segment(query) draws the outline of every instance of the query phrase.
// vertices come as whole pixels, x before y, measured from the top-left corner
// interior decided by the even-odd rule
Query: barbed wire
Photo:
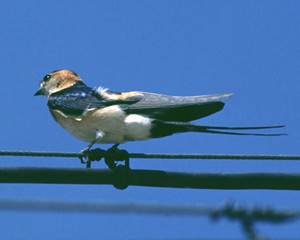
[[[206,216],[216,220],[223,218],[238,221],[241,225],[243,231],[248,239],[264,239],[256,230],[254,226],[256,222],[275,223],[284,223],[288,221],[298,220],[300,217],[300,210],[276,210],[268,206],[262,207],[253,206],[248,208],[239,204],[228,202],[219,207],[204,206],[198,205],[193,206],[171,205],[138,203],[134,202],[124,203],[112,203],[61,201],[22,200],[6,199],[2,199],[0,202],[0,210],[11,211],[40,211],[63,212],[101,213],[107,213],[126,214],[130,213],[173,216]]]
[[[226,215],[227,217],[232,219],[237,218],[251,218],[263,222],[281,222],[295,219],[296,218],[300,218],[300,210],[276,210],[268,206],[263,207],[253,206],[248,208],[240,204],[227,201],[220,207],[214,207],[198,205],[190,206],[192,205],[169,205],[149,203],[141,203],[135,202],[121,203],[89,202],[61,201],[26,200],[4,199],[0,199],[0,209],[3,210],[48,211],[82,212],[103,213],[133,213],[146,214],[173,215],[194,216],[209,215],[215,219]]]

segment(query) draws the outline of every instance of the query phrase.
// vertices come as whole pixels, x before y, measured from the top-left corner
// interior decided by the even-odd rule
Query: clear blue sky
[[[180,134],[166,138],[125,144],[121,146],[130,152],[163,153],[252,154],[299,154],[299,123],[300,27],[300,1],[90,1],[16,1],[3,0],[0,4],[0,43],[1,111],[0,140],[1,150],[30,150],[78,152],[87,144],[74,138],[62,129],[52,118],[46,106],[46,97],[33,97],[43,76],[56,69],[71,69],[77,72],[90,87],[103,86],[115,91],[126,91],[137,90],[174,95],[196,95],[220,93],[235,93],[234,97],[227,100],[223,111],[195,123],[202,124],[230,126],[287,125],[284,131],[290,135],[281,137],[256,137],[201,134],[197,133]],[[237,223],[225,220],[213,222],[205,218],[149,216],[145,215],[89,214],[30,212],[1,212],[0,239],[118,239],[165,239],[200,238],[211,239],[223,237],[239,239],[243,236]],[[122,192],[111,186],[8,184],[0,184],[1,198],[46,200],[120,202],[124,203],[132,201],[150,203],[220,206],[227,199],[249,206],[254,205],[293,209],[300,209],[300,193],[296,191],[277,191],[261,190],[235,191],[172,189],[131,187]],[[131,160],[131,167],[137,169],[151,169],[171,171],[202,172],[299,172],[299,163],[295,161],[229,161],[197,160],[158,160]],[[1,157],[0,166],[85,167],[75,159],[21,158]],[[258,225],[259,230],[270,237],[289,238],[300,237],[299,221],[280,225]],[[92,165],[98,168],[106,168],[104,162]],[[105,149],[111,146],[101,145]]]

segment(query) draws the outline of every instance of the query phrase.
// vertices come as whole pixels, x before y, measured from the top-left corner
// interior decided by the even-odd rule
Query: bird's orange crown
[[[80,78],[78,74],[70,70],[56,70],[58,71],[54,71],[49,74],[48,74],[41,80],[40,84],[40,88],[36,93],[35,95],[44,95],[48,96],[53,93],[60,91],[73,85],[79,82],[83,83],[82,79]]]

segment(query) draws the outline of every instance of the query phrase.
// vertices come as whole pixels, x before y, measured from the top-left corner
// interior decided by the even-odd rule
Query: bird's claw
[[[107,150],[106,153],[105,158],[105,162],[110,169],[114,171],[116,175],[116,179],[114,183],[113,184],[116,188],[121,189],[125,189],[128,187],[129,183],[129,173],[130,169],[129,164],[129,155],[127,151],[118,149],[118,145],[117,144]],[[117,165],[116,161],[125,161],[125,165]]]
[[[99,161],[106,156],[106,151],[102,149],[98,148],[90,150],[90,148],[88,147],[79,152],[83,154],[82,158],[81,156],[80,159],[81,163],[86,164],[88,169],[89,168],[90,168],[92,160],[93,161]],[[85,161],[84,162],[84,157],[87,160]]]
[[[129,164],[129,155],[127,151],[118,149],[118,144],[116,144],[110,148],[106,151],[98,148],[92,150],[88,147],[79,152],[83,155],[80,158],[81,163],[86,164],[86,167],[89,168],[91,167],[91,161],[98,161],[104,158],[107,165],[116,175],[116,178],[113,184],[116,188],[120,189],[124,189],[128,187],[129,183],[129,173],[130,169]],[[125,165],[117,165],[116,161],[125,161]],[[83,159],[85,158],[86,160]]]
[[[90,148],[87,147],[80,151],[81,155],[82,154],[84,155],[80,157],[80,161],[82,164],[86,164],[86,167],[89,168],[90,168],[91,164],[91,162],[89,158],[89,152]],[[86,160],[83,159],[85,158]]]
[[[90,150],[89,146],[79,152],[83,155],[79,158],[82,164],[86,164],[87,168],[91,168],[91,161],[98,161],[104,158],[107,165],[111,170],[116,170],[117,166],[116,161],[124,161],[125,159],[125,168],[129,169],[129,156],[127,151],[118,149],[118,144],[116,144],[110,148],[106,151],[98,148]]]
[[[126,150],[122,150],[118,149],[118,145],[120,144],[116,144],[111,147],[112,148],[107,149],[105,156],[105,162],[107,165],[111,170],[115,170],[117,166],[116,161],[121,161],[125,159],[120,156],[121,155],[121,151],[125,151]]]

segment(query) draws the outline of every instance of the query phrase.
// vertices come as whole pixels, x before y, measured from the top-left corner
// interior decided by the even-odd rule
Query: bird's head
[[[83,82],[81,78],[78,75],[78,74],[70,70],[57,70],[59,71],[54,71],[48,74],[41,80],[40,85],[40,89],[36,92],[34,96],[41,95],[49,96],[51,94],[59,91],[69,87],[79,82]]]

